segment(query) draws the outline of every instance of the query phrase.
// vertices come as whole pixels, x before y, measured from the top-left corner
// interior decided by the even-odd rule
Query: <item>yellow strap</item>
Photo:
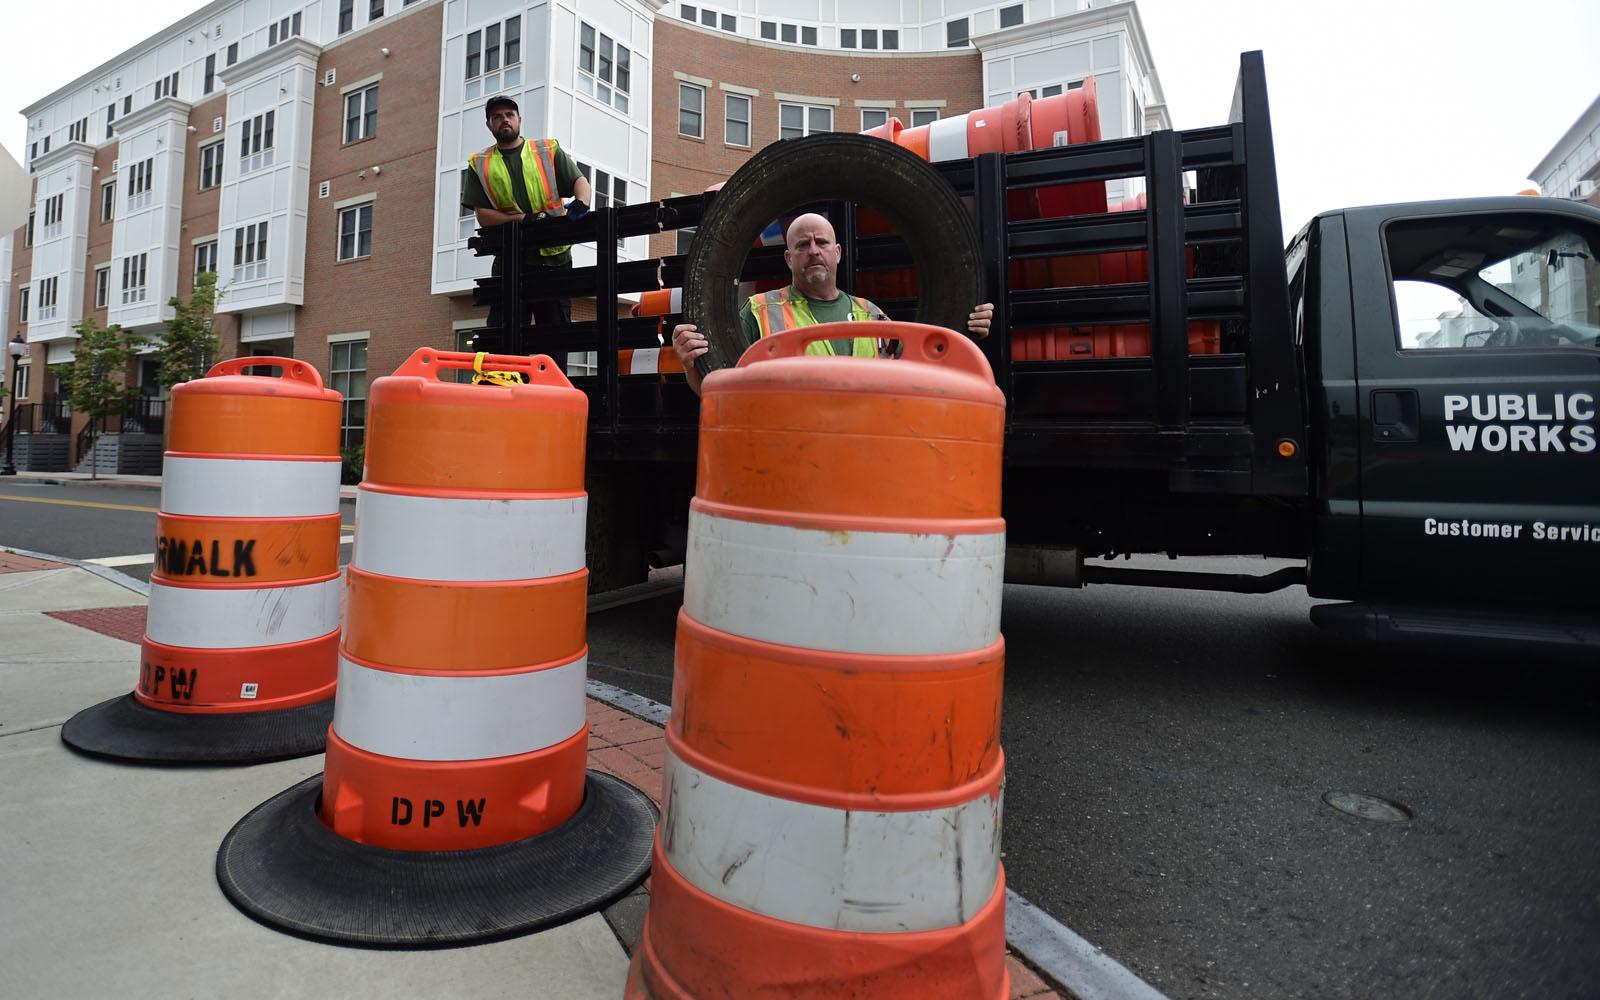
[[[493,370],[485,371],[482,366],[488,352],[477,352],[474,359],[472,385],[485,384],[503,387],[511,387],[524,384],[522,374],[514,371],[501,371]]]

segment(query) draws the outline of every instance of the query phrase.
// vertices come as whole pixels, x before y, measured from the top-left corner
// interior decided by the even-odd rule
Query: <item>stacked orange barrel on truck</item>
[[[697,492],[691,506],[684,604],[679,616],[672,710],[667,729],[663,817],[656,843],[650,908],[626,989],[629,1000],[727,997],[808,1000],[869,996],[891,1000],[955,997],[1003,1000],[1009,991],[1004,962],[1004,879],[999,857],[1003,758],[999,742],[1004,656],[999,621],[1005,540],[999,493],[1005,402],[979,349],[961,335],[927,325],[874,323],[795,330],[758,341],[734,368],[712,373],[704,383]],[[821,336],[891,336],[906,345],[897,361],[804,356],[805,344]]]

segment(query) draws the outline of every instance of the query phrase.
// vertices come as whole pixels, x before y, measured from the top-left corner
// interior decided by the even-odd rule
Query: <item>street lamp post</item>
[[[15,416],[16,404],[15,391],[16,381],[15,374],[18,362],[28,351],[27,344],[19,339],[9,343],[8,352],[12,360],[12,382],[6,424],[7,447],[4,466],[0,470],[0,476],[17,475],[13,458],[15,442]]]

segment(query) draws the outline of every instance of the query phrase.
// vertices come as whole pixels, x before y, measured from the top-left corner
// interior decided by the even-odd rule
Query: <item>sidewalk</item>
[[[365,951],[300,940],[257,925],[225,901],[213,871],[216,849],[231,826],[256,804],[322,769],[322,756],[250,767],[154,767],[123,765],[76,755],[60,742],[60,726],[77,711],[132,688],[147,604],[137,581],[113,582],[119,575],[0,551],[0,681],[8,695],[0,705],[0,824],[9,834],[0,845],[0,912],[7,916],[0,954],[8,995],[49,997],[211,995],[250,998],[305,996],[387,997],[413,995],[620,1000],[628,960],[648,905],[647,887],[600,913],[542,933],[481,946],[433,951]],[[646,791],[659,804],[665,740],[660,725],[590,697],[590,764]],[[1015,1000],[1049,1000],[1060,997],[1014,955],[1007,957]],[[664,718],[664,707],[600,684],[590,691],[643,713]]]
[[[101,472],[97,478],[91,478],[90,473],[70,472],[40,472],[19,470],[15,476],[0,477],[0,485],[10,482],[15,483],[31,483],[43,485],[83,485],[143,489],[159,492],[162,486],[162,477],[158,475],[120,475]],[[356,487],[352,485],[341,485],[341,498],[348,500],[356,498]]]

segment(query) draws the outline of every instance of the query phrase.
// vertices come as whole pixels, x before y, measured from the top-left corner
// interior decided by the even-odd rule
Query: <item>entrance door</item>
[[[1596,411],[1600,406],[1600,231],[1592,211],[1550,200],[1507,199],[1505,211],[1397,217],[1391,208],[1347,212],[1355,298],[1361,444],[1362,592],[1369,600],[1396,604],[1444,603],[1509,611],[1594,614],[1600,570],[1600,458]]]

